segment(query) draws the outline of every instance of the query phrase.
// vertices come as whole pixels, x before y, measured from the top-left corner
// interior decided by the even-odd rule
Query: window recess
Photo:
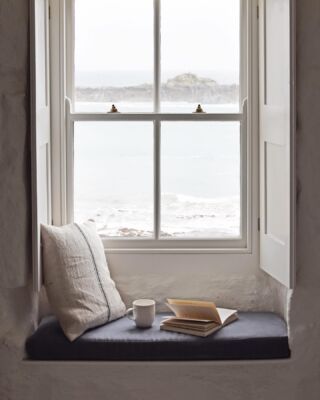
[[[116,130],[102,129],[111,141],[113,135],[119,143],[122,135],[138,135],[135,145],[139,147],[140,162],[133,162],[128,170],[132,186],[140,179],[146,180],[145,193],[149,199],[144,220],[151,228],[143,230],[144,235],[110,237],[110,231],[105,232],[104,242],[108,251],[149,252],[212,253],[213,266],[216,259],[228,268],[237,265],[257,265],[258,246],[260,241],[260,267],[289,288],[294,286],[295,181],[294,173],[295,119],[295,12],[294,1],[259,1],[259,20],[256,11],[257,2],[239,1],[239,95],[236,107],[212,111],[206,102],[199,99],[186,109],[181,107],[178,112],[162,103],[161,84],[171,79],[164,76],[160,63],[162,51],[160,32],[163,16],[162,2],[156,0],[148,11],[151,18],[148,26],[151,42],[142,46],[152,48],[147,62],[151,79],[152,95],[143,109],[136,101],[133,110],[114,100],[92,108],[91,102],[83,109],[77,105],[77,90],[79,79],[75,70],[76,31],[74,27],[77,23],[75,4],[72,0],[50,0],[51,16],[49,24],[48,0],[32,0],[31,5],[31,98],[33,233],[33,274],[35,291],[41,287],[40,247],[40,223],[62,224],[72,221],[77,212],[74,200],[83,186],[75,181],[80,169],[74,167],[81,157],[86,162],[80,167],[90,172],[90,165],[98,161],[86,157],[93,148],[86,147],[79,136],[91,135],[83,132],[84,124],[105,126],[130,124],[130,129],[120,135],[115,134]],[[162,227],[169,231],[172,227],[172,207],[165,207],[161,201],[165,194],[162,189],[170,186],[170,179],[175,180],[184,168],[204,169],[197,157],[190,158],[188,163],[179,163],[188,150],[183,141],[191,141],[200,156],[207,151],[202,126],[213,126],[212,137],[216,140],[218,125],[232,127],[228,140],[236,142],[235,137],[239,136],[238,148],[240,183],[240,236],[227,237],[180,237],[181,231],[175,237],[167,238]],[[115,141],[109,149],[114,149],[113,157],[129,157],[133,148],[127,144],[121,150]],[[109,184],[113,173],[120,181],[122,171],[112,168],[103,183]],[[194,82],[194,77],[184,75],[174,82],[180,84]],[[171,167],[165,161],[176,147],[179,151]],[[260,213],[258,199],[258,168],[260,172]],[[206,113],[193,113],[199,103]],[[189,132],[184,128],[186,123],[198,127]],[[113,103],[118,109],[118,113],[108,113]],[[256,97],[258,72],[260,99]],[[258,161],[258,128],[259,124],[260,157]],[[188,221],[189,214],[186,207],[182,216]],[[101,175],[110,166],[101,165]],[[91,137],[102,135],[96,128]],[[90,173],[86,178],[90,184],[94,174]],[[202,34],[197,37],[197,44],[202,43]],[[219,145],[217,141],[213,151],[219,152]],[[184,199],[190,207],[189,197],[185,195]],[[260,234],[256,225],[260,217]],[[258,122],[258,103],[261,110]],[[231,146],[227,148],[233,158]],[[162,173],[166,167],[169,173]],[[258,36],[260,41],[258,56]],[[110,162],[102,157],[104,163]],[[91,39],[88,33],[88,44]]]

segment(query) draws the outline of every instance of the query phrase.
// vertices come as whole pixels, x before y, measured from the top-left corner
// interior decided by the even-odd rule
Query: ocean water
[[[161,237],[166,238],[228,238],[239,237],[240,231],[240,127],[238,122],[163,122],[161,129]],[[153,122],[75,122],[75,150],[74,154],[75,190],[75,220],[79,222],[88,219],[95,220],[101,234],[113,237],[137,237],[148,238],[153,236],[153,171]],[[76,111],[106,111],[110,105],[103,103],[76,103]],[[187,103],[166,104],[171,111],[189,112],[191,105]],[[238,105],[233,104],[214,106],[215,112],[236,112]],[[123,111],[130,111],[133,105],[120,103],[116,105]],[[151,111],[151,105],[147,103],[139,103],[140,111]],[[135,111],[138,104],[133,104]]]

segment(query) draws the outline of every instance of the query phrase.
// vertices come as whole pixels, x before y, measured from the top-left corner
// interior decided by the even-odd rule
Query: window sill
[[[105,246],[105,252],[108,254],[252,254],[252,250],[248,248],[114,248]]]
[[[246,240],[238,239],[225,239],[215,240],[197,239],[193,240],[189,239],[162,239],[158,240],[141,238],[135,239],[129,239],[125,238],[116,240],[111,240],[101,236],[106,253],[139,254],[251,254],[252,250],[251,246],[247,245]]]

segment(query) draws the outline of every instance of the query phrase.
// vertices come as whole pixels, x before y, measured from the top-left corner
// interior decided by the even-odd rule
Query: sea
[[[160,165],[160,237],[164,239],[196,239],[237,238],[240,234],[240,127],[238,122],[163,122],[161,126]],[[74,218],[78,223],[88,219],[95,220],[99,231],[103,236],[119,238],[152,238],[154,233],[154,135],[152,122],[100,122],[76,122],[74,132]],[[112,107],[109,103],[75,102],[76,112],[106,112]],[[120,101],[117,106],[121,112],[139,112],[152,111],[152,104],[145,102],[128,103]],[[196,105],[186,102],[162,102],[162,109],[166,112],[193,112]],[[202,107],[209,112],[238,112],[239,108],[238,104],[203,104]],[[81,86],[96,86],[101,80],[92,78],[92,73],[91,78],[86,80],[82,75]],[[121,86],[121,76],[117,81]]]

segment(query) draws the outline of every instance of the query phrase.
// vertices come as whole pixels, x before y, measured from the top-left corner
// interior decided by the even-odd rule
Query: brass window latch
[[[193,113],[205,113],[205,112],[202,107],[201,104],[198,104],[197,108],[196,109]]]
[[[107,112],[110,113],[118,113],[119,112],[117,108],[113,103],[111,107],[111,109]]]

